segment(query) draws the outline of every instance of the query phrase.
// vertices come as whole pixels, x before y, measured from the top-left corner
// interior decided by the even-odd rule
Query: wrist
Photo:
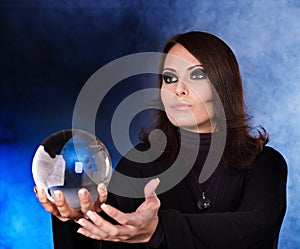
[[[154,232],[151,237],[149,241],[148,242],[148,246],[152,248],[157,248],[163,243],[164,237],[164,231],[162,223],[159,219],[158,222]]]

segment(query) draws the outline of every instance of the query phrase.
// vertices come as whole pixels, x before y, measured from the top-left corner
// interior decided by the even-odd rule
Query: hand
[[[131,213],[124,213],[109,205],[103,204],[100,206],[104,212],[119,223],[118,225],[114,225],[104,219],[95,212],[88,210],[87,215],[91,221],[83,218],[77,222],[82,226],[77,232],[94,239],[118,242],[139,243],[148,242],[152,236],[158,224],[158,216],[157,214],[160,206],[160,202],[155,193],[155,190],[159,184],[159,179],[154,179],[147,183],[144,189],[145,201],[139,206],[135,212]]]
[[[107,190],[105,184],[98,184],[98,197],[96,201],[92,203],[89,193],[87,189],[83,188],[78,191],[78,195],[80,200],[81,206],[80,208],[70,208],[66,200],[62,191],[58,190],[54,190],[54,197],[55,203],[53,203],[48,199],[44,190],[35,186],[34,189],[36,196],[46,211],[54,215],[62,221],[66,221],[71,219],[76,220],[81,219],[79,218],[85,217],[87,210],[93,210],[97,212],[101,212],[101,204],[105,202],[107,198]]]

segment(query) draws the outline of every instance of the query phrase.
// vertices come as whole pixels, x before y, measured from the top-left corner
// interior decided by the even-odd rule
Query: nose
[[[185,84],[179,81],[178,82],[175,89],[175,93],[177,97],[186,96],[188,95],[188,89]]]

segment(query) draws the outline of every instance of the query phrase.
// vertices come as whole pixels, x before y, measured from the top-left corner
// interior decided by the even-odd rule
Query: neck
[[[202,150],[208,150],[210,146],[211,138],[211,134],[210,132],[204,133],[195,133],[187,130],[181,129],[180,130],[180,137],[182,145],[187,148],[197,146]]]

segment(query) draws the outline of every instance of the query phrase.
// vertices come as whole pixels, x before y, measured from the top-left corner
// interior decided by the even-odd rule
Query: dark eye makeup
[[[174,73],[169,71],[165,71],[164,73],[163,71],[162,77],[165,83],[168,84],[175,83],[179,81],[178,76]],[[206,74],[202,68],[197,68],[191,72],[190,77],[191,80],[200,80],[208,78]]]
[[[178,77],[173,73],[169,72],[164,72],[162,76],[164,81],[168,84],[175,83],[178,81]]]
[[[195,71],[194,69],[190,75],[190,79],[195,80],[197,80],[206,79],[207,77],[203,69],[199,68],[196,68]]]

